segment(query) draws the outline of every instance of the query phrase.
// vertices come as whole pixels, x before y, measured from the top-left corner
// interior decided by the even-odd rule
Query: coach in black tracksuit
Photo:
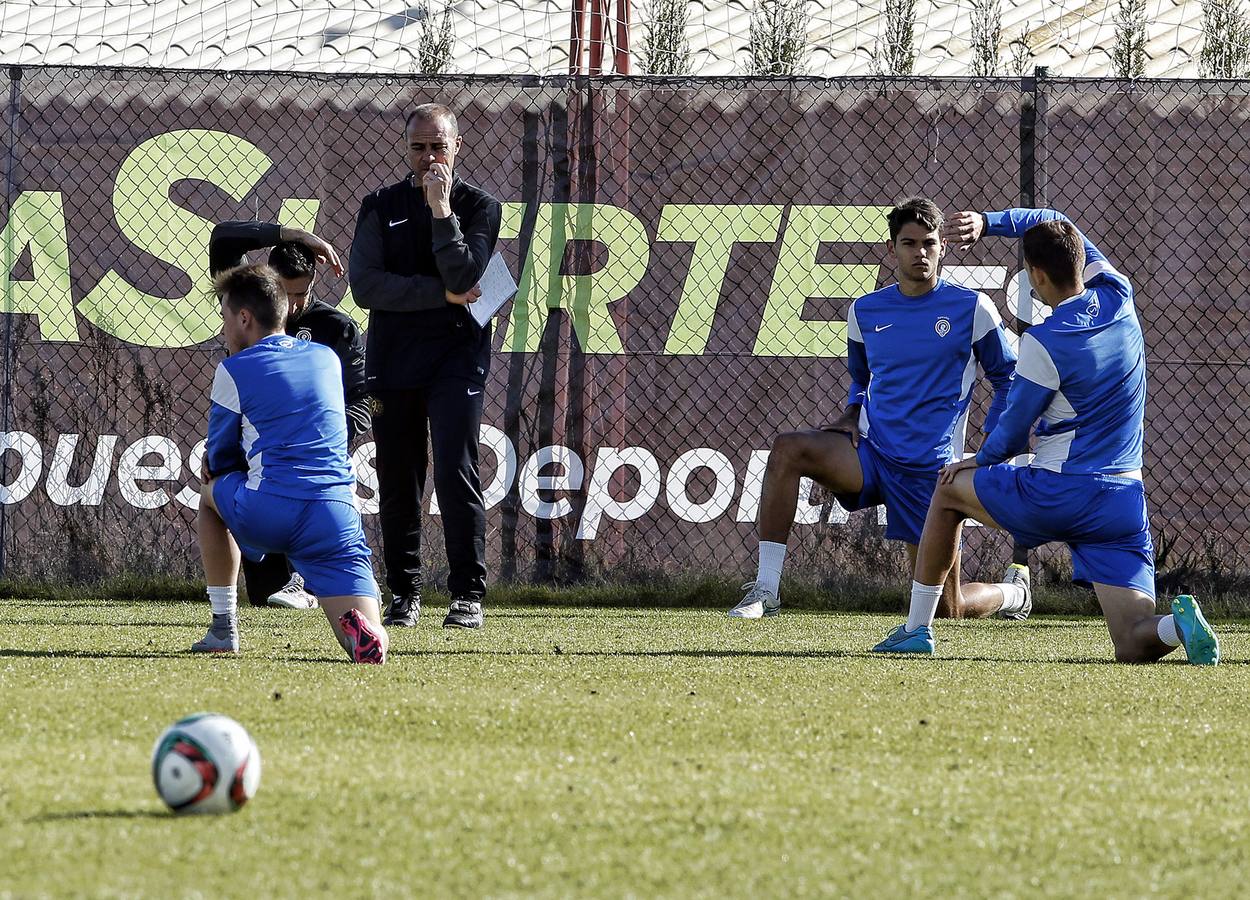
[[[366,381],[375,400],[374,417],[380,517],[387,582],[393,596],[385,624],[411,627],[419,616],[422,569],[420,553],[421,505],[427,470],[427,428],[450,571],[448,585],[452,602],[443,627],[480,628],[485,587],[485,514],[478,467],[479,428],[490,361],[490,327],[479,327],[467,307],[479,296],[478,283],[495,248],[501,220],[501,205],[492,196],[454,176],[454,159],[462,143],[455,117],[445,105],[426,104],[413,111],[404,125],[409,177],[364,198],[350,255],[349,278],[357,305],[370,310]]]
[[[209,243],[210,274],[214,274],[246,263],[246,252],[272,247],[267,264],[274,268],[288,293],[289,309],[285,333],[330,347],[342,362],[348,437],[349,443],[371,426],[370,400],[365,381],[365,341],[358,326],[348,314],[309,296],[316,277],[316,263],[319,256],[341,271],[335,251],[322,239],[304,230],[271,223],[236,221],[221,223],[214,228]],[[304,592],[300,575],[291,573],[285,555],[269,554],[259,563],[244,558],[242,566],[249,600],[253,605],[264,605],[272,594],[276,604],[296,608],[314,606],[316,601]]]

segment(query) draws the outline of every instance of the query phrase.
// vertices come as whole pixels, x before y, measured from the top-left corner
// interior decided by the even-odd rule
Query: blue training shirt
[[[216,370],[212,387],[205,456],[209,472],[215,476],[231,470],[246,470],[249,489],[295,499],[332,499],[353,502],[354,473],[349,462],[341,362],[335,352],[326,346],[277,333],[222,361]]]
[[[993,386],[995,395],[985,422],[985,431],[993,428],[1005,404],[1016,366],[1016,355],[1009,342],[996,307],[985,294],[940,279],[934,289],[919,297],[905,296],[895,284],[856,299],[848,311],[848,366],[851,377],[849,404],[861,404],[860,433],[880,454],[901,467],[935,472],[963,451],[968,410],[978,362]]]
[[[1002,462],[1027,448],[1030,430],[1037,421],[1034,466],[1060,473],[1089,474],[1127,474],[1140,478],[1146,396],[1146,368],[1144,338],[1135,311],[1131,284],[1088,239],[1083,238],[1085,247],[1084,291],[1062,302],[1044,322],[1031,328],[1021,338],[1017,376],[1003,414],[976,457],[980,466]],[[1011,209],[986,215],[988,235],[1018,237],[1039,222],[1068,219],[1054,210]]]

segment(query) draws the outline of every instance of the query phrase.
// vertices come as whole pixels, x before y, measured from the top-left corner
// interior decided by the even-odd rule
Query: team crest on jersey
[[[295,337],[299,340],[305,342],[310,342],[312,339],[312,335],[310,330],[306,328],[301,328],[297,330]]]
[[[935,324],[935,331],[939,337],[944,337],[950,332],[951,328],[950,320],[946,317],[940,317]]]
[[[1100,309],[1100,304],[1096,295],[1091,297],[1086,308],[1086,313],[1090,318],[1095,318],[1099,315]]]
[[[280,346],[286,349],[289,349],[295,346],[295,341],[288,337],[282,339],[278,342]]]

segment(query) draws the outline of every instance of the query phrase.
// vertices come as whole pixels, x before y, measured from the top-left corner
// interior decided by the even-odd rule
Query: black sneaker
[[[383,625],[391,627],[415,627],[420,615],[421,598],[419,593],[408,596],[397,595],[393,597],[391,603],[384,616]]]
[[[481,628],[483,624],[483,614],[480,602],[466,598],[457,598],[452,600],[448,613],[443,622],[443,628],[459,628],[472,629]]]

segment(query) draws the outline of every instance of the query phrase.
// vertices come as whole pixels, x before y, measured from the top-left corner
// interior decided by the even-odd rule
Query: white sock
[[[1003,603],[999,610],[1003,613],[1015,613],[1023,610],[1026,596],[1024,588],[1021,584],[999,583],[995,585],[1003,595]]]
[[[1157,633],[1160,640],[1167,645],[1173,647],[1180,646],[1182,642],[1176,629],[1174,617],[1171,614],[1163,617],[1158,621],[1157,628]]]
[[[783,543],[761,541],[759,545],[759,565],[756,580],[756,585],[770,591],[776,596],[779,591],[779,584],[784,560],[787,550],[787,545]]]
[[[238,591],[237,586],[207,586],[207,592],[213,616],[228,615],[234,618],[237,613],[237,598]]]
[[[908,620],[906,624],[906,631],[912,632],[923,626],[932,626],[938,604],[942,595],[943,585],[925,585],[913,580]]]

